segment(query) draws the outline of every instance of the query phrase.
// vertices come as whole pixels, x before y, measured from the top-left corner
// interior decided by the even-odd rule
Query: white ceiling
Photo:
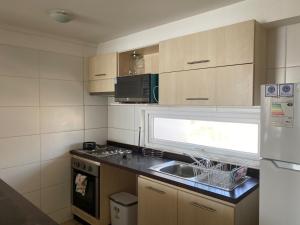
[[[242,0],[0,0],[0,24],[15,26],[61,36],[88,42],[97,43],[106,41],[132,33],[187,17],[203,12],[222,7]],[[70,11],[74,13],[75,19],[69,23],[64,24],[60,24],[52,20],[48,15],[48,11],[54,8],[62,8]]]

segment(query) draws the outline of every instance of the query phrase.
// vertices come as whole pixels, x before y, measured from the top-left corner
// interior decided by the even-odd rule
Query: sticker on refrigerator
[[[280,84],[279,89],[279,93],[280,97],[293,97],[294,95],[294,84]]]
[[[278,95],[278,85],[276,84],[268,84],[270,85],[266,85],[265,88],[265,97],[277,97]]]
[[[288,100],[290,101],[277,102],[277,101],[272,102],[271,107],[272,122],[272,126],[281,127],[293,127],[294,119],[294,105],[292,100]]]

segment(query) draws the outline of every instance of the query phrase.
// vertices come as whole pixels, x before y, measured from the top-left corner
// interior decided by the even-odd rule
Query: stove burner
[[[130,150],[118,147],[112,146],[98,146],[96,149],[92,150],[85,150],[84,152],[85,154],[101,158],[104,157],[115,155],[122,155],[122,156],[127,154],[131,154],[133,152]]]

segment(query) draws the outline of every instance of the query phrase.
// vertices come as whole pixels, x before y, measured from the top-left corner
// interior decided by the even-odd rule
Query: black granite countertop
[[[72,150],[71,154],[75,155],[92,160],[102,163],[107,164],[131,171],[139,175],[141,175],[161,181],[193,191],[213,197],[232,203],[237,203],[253,191],[258,188],[258,179],[254,178],[251,178],[241,185],[232,191],[227,191],[201,184],[196,182],[190,181],[173,176],[153,171],[148,168],[166,162],[173,161],[169,158],[158,158],[146,157],[139,153],[134,151],[131,158],[127,159],[124,159],[117,155],[101,158],[97,158],[92,156],[86,155],[81,152],[76,150]]]
[[[3,225],[59,225],[51,219],[22,196],[4,182],[0,178],[0,224]]]

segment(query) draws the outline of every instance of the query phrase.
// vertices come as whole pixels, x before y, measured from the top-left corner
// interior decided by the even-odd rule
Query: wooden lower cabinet
[[[211,197],[158,181],[139,176],[138,181],[138,224],[141,225],[258,225],[258,213],[259,207],[258,202],[258,189],[254,191],[238,203],[234,204]]]
[[[177,225],[177,190],[173,188],[166,185],[160,184],[147,179],[139,178],[138,181],[138,225]]]
[[[180,191],[178,193],[178,225],[234,225],[234,208],[229,206],[218,203],[192,194]]]

